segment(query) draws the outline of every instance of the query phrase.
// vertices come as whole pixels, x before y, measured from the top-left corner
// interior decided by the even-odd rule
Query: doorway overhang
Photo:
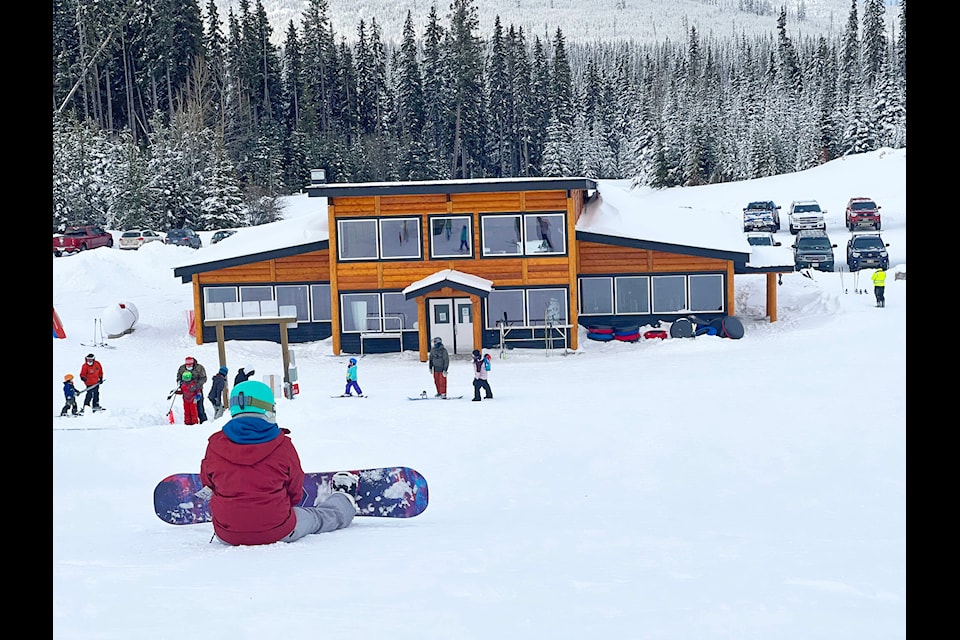
[[[452,269],[443,269],[422,279],[412,283],[403,290],[404,298],[408,300],[448,287],[472,295],[476,295],[485,299],[493,289],[493,281]]]

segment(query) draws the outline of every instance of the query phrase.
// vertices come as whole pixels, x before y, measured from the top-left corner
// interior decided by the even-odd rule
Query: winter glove
[[[442,375],[445,379],[447,376],[447,372],[442,372]]]
[[[213,494],[213,490],[209,487],[203,486],[201,490],[197,491],[194,495],[199,499],[204,502],[209,501]]]

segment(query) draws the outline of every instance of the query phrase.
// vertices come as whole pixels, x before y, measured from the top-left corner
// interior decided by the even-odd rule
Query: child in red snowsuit
[[[180,388],[177,392],[183,396],[184,420],[185,425],[200,424],[197,404],[197,397],[200,393],[198,384],[193,381],[193,376],[190,371],[186,371],[182,374]]]

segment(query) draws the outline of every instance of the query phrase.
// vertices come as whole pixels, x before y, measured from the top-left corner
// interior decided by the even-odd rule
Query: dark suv
[[[834,272],[835,262],[833,249],[838,245],[832,243],[824,230],[799,230],[795,240],[792,245],[795,263],[795,270],[800,270],[806,268],[812,268],[822,271]]]
[[[866,267],[881,268],[886,271],[889,267],[889,256],[886,248],[890,245],[884,242],[878,233],[854,233],[847,242],[846,253],[847,264],[850,271],[854,272]]]
[[[171,245],[188,246],[198,250],[202,246],[202,242],[199,236],[194,230],[187,228],[180,228],[176,229],[169,229],[164,240],[164,244]]]

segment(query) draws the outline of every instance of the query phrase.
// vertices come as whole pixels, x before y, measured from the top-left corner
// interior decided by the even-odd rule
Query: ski
[[[370,396],[366,394],[357,395],[349,394],[342,394],[338,395],[331,395],[330,398],[369,398]]]
[[[426,396],[421,394],[420,396],[412,397],[408,397],[409,400],[444,400],[461,399],[465,396],[462,395],[454,396],[449,396],[449,394],[446,398],[431,396]]]

